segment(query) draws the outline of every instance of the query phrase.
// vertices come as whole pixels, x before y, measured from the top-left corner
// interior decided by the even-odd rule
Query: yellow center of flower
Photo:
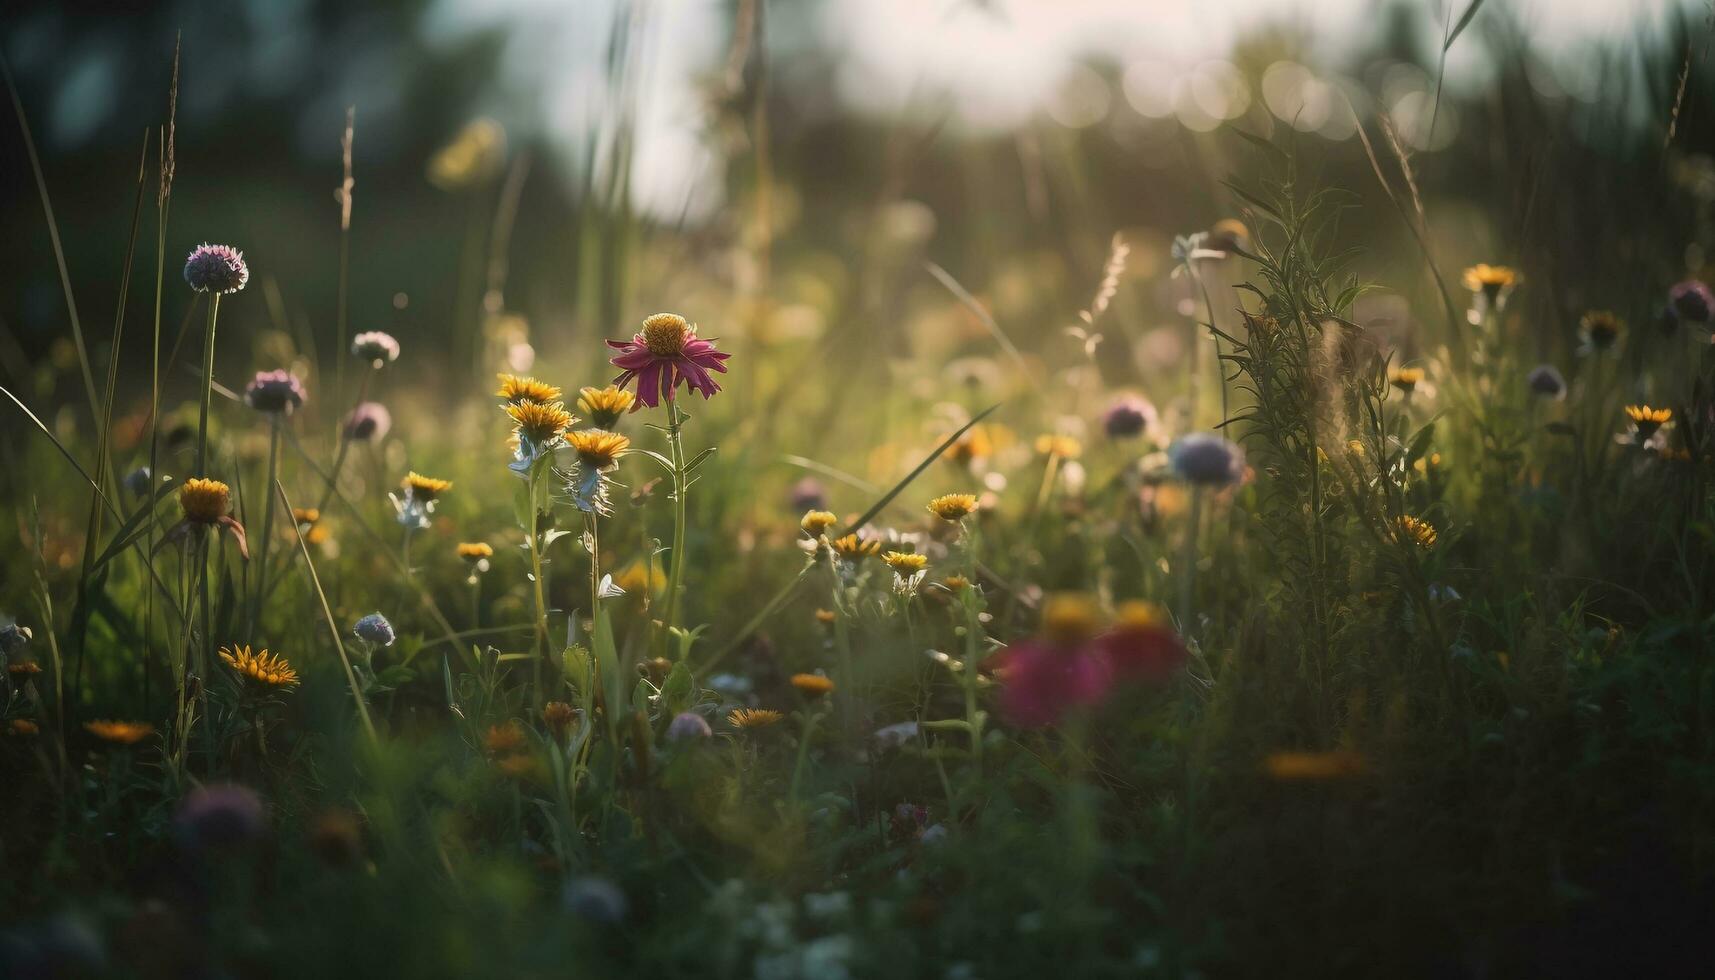
[[[684,317],[670,313],[658,313],[647,318],[642,324],[642,332],[646,346],[651,353],[659,357],[674,357],[681,353],[691,328]]]
[[[185,518],[193,523],[212,524],[227,514],[230,491],[227,485],[219,481],[191,477],[180,486],[179,499]]]
[[[474,561],[490,557],[494,554],[492,547],[485,542],[465,542],[457,545],[457,553],[459,557],[469,561]]]
[[[1098,609],[1094,599],[1084,593],[1062,593],[1049,596],[1044,603],[1042,614],[1042,630],[1045,636],[1058,645],[1073,646],[1080,644],[1095,634],[1098,626]]]

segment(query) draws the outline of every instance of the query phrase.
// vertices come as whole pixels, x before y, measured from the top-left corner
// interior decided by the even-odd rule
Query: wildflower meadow
[[[449,3],[162,5],[93,18],[49,4],[0,11],[7,103],[0,125],[0,501],[0,977],[794,977],[1699,976],[1715,954],[1715,409],[1715,24],[1704,2],[1216,2],[1197,14],[1121,3],[1107,16],[1018,0],[913,4],[754,0],[487,6]]]

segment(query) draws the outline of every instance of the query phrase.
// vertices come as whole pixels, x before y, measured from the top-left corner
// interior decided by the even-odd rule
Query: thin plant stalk
[[[258,547],[257,572],[257,584],[249,624],[251,642],[255,642],[264,602],[267,596],[268,561],[272,534],[273,517],[275,510],[271,495],[265,495],[262,523],[262,537]],[[277,482],[282,412],[268,412],[270,433],[267,467],[267,477],[266,486],[272,486]]]
[[[220,294],[210,291],[208,316],[204,336],[203,392],[200,405],[195,468],[196,474],[204,477],[208,476],[207,463],[207,432],[212,400],[215,343]]]
[[[1190,498],[1187,529],[1182,560],[1184,566],[1180,581],[1180,610],[1181,628],[1188,636],[1193,628],[1193,609],[1196,568],[1198,557],[1198,536],[1201,520],[1203,488],[1194,483],[1190,485]]]
[[[665,607],[662,622],[668,636],[676,624],[679,606],[679,595],[686,563],[685,546],[687,515],[685,462],[682,443],[682,414],[676,402],[668,399],[669,419],[668,437],[673,480],[674,528],[671,549],[671,566]],[[671,653],[670,639],[667,650]]]
[[[361,724],[372,747],[379,747],[379,740],[368,710],[361,686],[342,642],[340,630],[332,614],[301,529],[294,521],[294,533],[314,590],[317,596],[350,687]],[[283,486],[276,482],[273,486],[284,508],[289,514],[291,507]]]
[[[543,581],[542,550],[542,537],[540,533],[540,512],[537,506],[537,489],[544,466],[536,465],[530,469],[528,497],[530,510],[529,543],[535,617],[535,636],[536,656],[532,658],[532,697],[535,708],[539,711],[545,702],[543,687],[544,663],[549,655],[549,634],[545,586]]]
[[[316,509],[321,510],[327,509],[333,497],[339,476],[353,440],[350,434],[345,431],[344,423],[342,419],[339,423],[338,448],[328,475],[328,480]],[[354,410],[366,400],[371,380],[378,370],[371,364],[371,370],[360,377],[357,397],[353,404]]]

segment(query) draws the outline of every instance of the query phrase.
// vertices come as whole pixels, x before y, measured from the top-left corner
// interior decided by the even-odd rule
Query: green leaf
[[[692,472],[708,458],[716,452],[718,447],[711,446],[703,450],[686,464],[685,471],[688,474]]]
[[[152,499],[147,505],[139,507],[116,531],[108,546],[92,563],[91,571],[97,570],[118,555],[147,531],[141,526],[147,517],[152,514],[162,499],[179,486],[177,482],[168,477],[155,491]]]
[[[682,660],[674,666],[660,688],[660,694],[664,715],[670,717],[674,716],[690,708],[695,692],[694,674]]]
[[[1404,466],[1409,467],[1428,452],[1434,432],[1435,419],[1431,419],[1414,434],[1409,444],[1404,460]]]

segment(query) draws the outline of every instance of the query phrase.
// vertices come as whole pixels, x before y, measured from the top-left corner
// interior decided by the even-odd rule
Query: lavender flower
[[[1169,450],[1169,461],[1175,473],[1182,479],[1194,484],[1221,487],[1230,485],[1242,478],[1244,471],[1244,454],[1241,448],[1227,439],[1209,433],[1196,433],[1180,438]]]
[[[361,617],[354,625],[353,632],[357,637],[375,646],[386,647],[392,645],[396,638],[394,629],[388,620],[378,612]]]
[[[344,434],[347,439],[358,441],[377,441],[385,437],[391,426],[390,412],[383,404],[376,402],[361,402],[349,413],[344,424]]]
[[[1145,399],[1131,395],[1122,395],[1114,401],[1102,417],[1103,427],[1109,437],[1117,439],[1132,438],[1154,429],[1158,418],[1155,407]]]
[[[792,512],[797,513],[826,509],[826,496],[825,489],[821,483],[812,477],[807,476],[794,484],[790,491],[790,504]]]
[[[265,828],[263,804],[257,794],[249,788],[237,785],[210,785],[197,788],[183,800],[174,819],[175,828],[186,846],[194,848],[220,847],[242,843],[260,836]]]
[[[140,466],[125,475],[123,483],[126,490],[134,496],[143,497],[150,493],[152,486],[152,475],[148,466]]]
[[[183,273],[185,280],[194,290],[207,293],[224,294],[237,292],[245,287],[249,274],[242,252],[230,246],[204,243],[189,253]]]
[[[379,331],[372,331],[358,334],[353,338],[352,353],[359,359],[378,366],[396,360],[400,352],[400,347],[396,339],[387,333]]]
[[[670,724],[666,733],[667,740],[675,742],[709,737],[712,733],[711,727],[702,716],[693,712],[684,712],[677,715]]]
[[[1567,389],[1565,379],[1557,369],[1551,365],[1544,364],[1536,367],[1528,374],[1527,383],[1532,393],[1543,398],[1557,400],[1564,399]]]
[[[1677,284],[1669,290],[1668,306],[1676,322],[1706,325],[1715,319],[1715,294],[1703,281],[1692,279]]]
[[[301,405],[305,399],[305,390],[301,382],[295,375],[283,370],[268,372],[258,372],[245,390],[245,401],[251,408],[264,412],[291,414],[293,410]]]

